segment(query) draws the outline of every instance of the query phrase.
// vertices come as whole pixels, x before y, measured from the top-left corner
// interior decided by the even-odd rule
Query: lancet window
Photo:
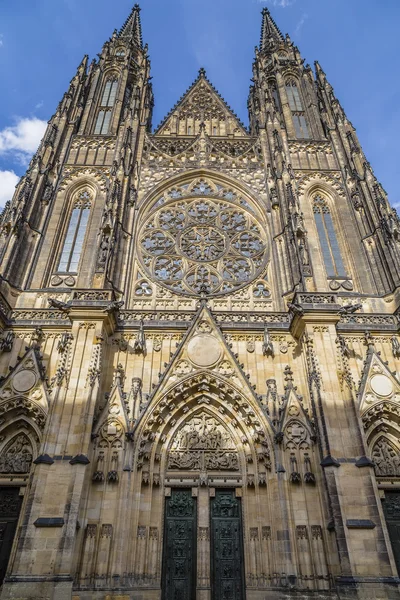
[[[286,84],[286,91],[290,109],[292,114],[292,118],[297,138],[302,139],[309,139],[310,135],[309,134],[304,108],[300,96],[298,86],[295,80],[289,80]]]
[[[94,133],[97,135],[108,135],[111,120],[112,112],[115,102],[118,85],[118,81],[115,79],[108,79],[106,82],[104,87],[98,112],[96,122]]]
[[[321,195],[318,194],[313,197],[313,210],[321,248],[326,271],[328,277],[346,276],[346,271],[343,262],[336,234],[333,222],[328,203]]]
[[[89,216],[91,205],[91,196],[88,190],[84,190],[79,193],[74,201],[72,211],[64,244],[58,268],[59,272],[77,272],[80,259]]]

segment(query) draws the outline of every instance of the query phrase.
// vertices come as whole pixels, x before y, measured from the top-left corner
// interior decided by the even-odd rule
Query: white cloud
[[[13,196],[15,187],[19,180],[19,178],[14,171],[6,170],[0,170],[0,207],[4,207],[6,201],[11,200],[12,196]]]
[[[297,36],[300,32],[305,22],[308,18],[308,14],[304,13],[298,22],[295,29],[295,33]]]
[[[41,120],[35,117],[30,118],[17,118],[16,125],[7,127],[0,131],[0,154],[12,154],[20,162],[26,162],[37,149],[40,142],[44,134],[47,125],[46,121]]]
[[[259,2],[264,2],[272,4],[274,6],[285,8],[292,5],[297,0],[259,0]]]

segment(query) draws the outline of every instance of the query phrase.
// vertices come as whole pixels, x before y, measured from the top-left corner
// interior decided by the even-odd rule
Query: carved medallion
[[[199,367],[208,367],[214,365],[220,358],[222,354],[222,350],[221,345],[217,339],[211,335],[207,334],[202,335],[195,335],[190,341],[187,348],[188,356],[192,363]]]
[[[37,378],[36,374],[32,371],[25,369],[18,371],[13,378],[12,383],[13,386],[16,391],[21,393],[26,392],[33,388],[36,384]]]
[[[377,374],[372,376],[370,383],[371,388],[378,396],[386,397],[390,396],[393,392],[393,385],[390,379],[386,375],[382,374]]]

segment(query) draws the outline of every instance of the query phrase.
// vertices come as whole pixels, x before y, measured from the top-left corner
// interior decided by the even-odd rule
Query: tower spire
[[[140,6],[137,4],[135,4],[128,18],[123,25],[118,33],[118,37],[122,39],[128,40],[134,43],[138,48],[143,48],[142,33],[140,15]]]
[[[284,37],[282,33],[276,24],[269,11],[266,7],[262,10],[262,23],[260,43],[260,51],[269,50],[275,43],[284,42]]]

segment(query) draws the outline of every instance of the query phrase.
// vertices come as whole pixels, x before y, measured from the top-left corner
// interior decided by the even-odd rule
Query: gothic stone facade
[[[139,9],[136,5],[123,27],[106,42],[97,61],[84,58],[48,126],[45,137],[1,218],[0,464],[1,600],[226,600],[399,598],[400,530],[400,383],[399,379],[400,223],[360,146],[355,132],[318,62],[314,74],[288,36],[284,38],[267,10],[263,10],[261,43],[256,52],[249,98],[249,129],[241,123],[200,69],[197,79],[154,132],[151,125],[153,101],[148,53],[142,42]]]

